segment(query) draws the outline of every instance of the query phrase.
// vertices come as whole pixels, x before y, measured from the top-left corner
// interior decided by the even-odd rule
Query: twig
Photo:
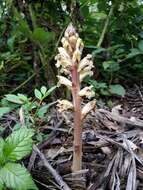
[[[55,137],[58,133],[59,135],[59,131],[56,131],[56,129],[60,127],[62,125],[63,121],[64,120],[60,120],[56,125],[54,128],[55,128],[50,134],[48,137],[48,139],[38,145],[38,148],[41,149],[48,145]]]
[[[108,27],[109,23],[109,21],[113,13],[114,7],[114,5],[112,5],[110,9],[109,13],[105,22],[101,35],[97,44],[97,47],[100,47],[103,41]]]
[[[71,188],[64,182],[62,178],[50,164],[45,157],[43,153],[41,153],[39,149],[38,149],[36,145],[34,145],[33,148],[34,151],[37,152],[38,156],[39,155],[45,166],[49,171],[55,179],[55,180],[63,190],[71,190]]]
[[[135,86],[137,89],[139,94],[142,101],[143,104],[143,96],[141,92],[139,87],[135,84]]]
[[[96,115],[98,119],[98,113],[103,114],[107,114],[109,117],[118,122],[121,123],[129,125],[136,127],[138,127],[143,128],[143,121],[138,119],[139,120],[136,120],[134,121],[127,118],[119,115],[117,114],[115,114],[103,109],[98,109],[95,114],[95,117]]]
[[[11,91],[9,92],[12,93],[13,93],[21,88],[27,83],[31,80],[32,80],[32,78],[36,76],[36,73],[33,73],[31,76],[18,86],[14,89]]]

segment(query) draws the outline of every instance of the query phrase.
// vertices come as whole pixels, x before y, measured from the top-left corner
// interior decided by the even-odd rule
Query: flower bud
[[[81,58],[81,52],[78,50],[76,50],[73,54],[73,59],[72,57],[73,62],[77,62],[75,61],[79,62]]]
[[[76,30],[75,29],[71,23],[70,23],[65,32],[65,37],[68,38],[75,35],[76,37],[77,35]]]
[[[73,104],[67,100],[58,100],[58,105],[57,103],[58,111],[60,112],[67,111],[65,110],[73,109]]]
[[[82,52],[84,45],[81,38],[78,38],[76,44],[76,49],[78,49]]]

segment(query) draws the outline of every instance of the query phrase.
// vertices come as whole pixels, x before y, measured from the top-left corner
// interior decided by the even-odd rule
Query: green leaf
[[[131,58],[140,54],[142,53],[138,50],[140,49],[134,48],[132,48],[131,51],[127,56],[127,58]]]
[[[33,39],[40,42],[41,43],[46,43],[50,41],[53,37],[53,33],[52,32],[48,32],[46,31],[42,28],[38,27],[39,28],[35,28],[33,33],[32,36]]]
[[[45,95],[45,94],[47,90],[48,89],[44,86],[42,86],[40,90],[41,90],[42,94]]]
[[[114,85],[109,85],[109,89],[110,93],[118,95],[124,97],[125,93],[125,91],[124,87],[118,84]]]
[[[5,160],[5,158],[3,152],[4,147],[5,143],[3,139],[1,137],[0,139],[0,166],[4,164]]]
[[[26,190],[30,189],[37,190],[37,188],[35,184],[32,179],[31,175],[30,174],[26,169],[27,168],[23,167],[19,164],[11,163],[7,163],[0,171],[0,178],[2,181],[6,186],[7,187],[11,189],[22,190]]]
[[[18,130],[13,132],[12,133],[5,141],[6,143],[4,147],[4,154],[7,160],[15,161],[18,160],[22,159],[25,156],[31,152],[32,148],[32,138],[33,134],[34,134],[32,129],[27,129],[26,127],[22,127]]]
[[[0,107],[0,118],[5,114],[10,112],[11,110],[11,108],[9,107]]]
[[[116,71],[119,70],[119,64],[113,60],[109,60],[111,61],[105,61],[103,62],[103,66],[104,70],[111,69],[112,71]]]
[[[37,113],[37,116],[41,118],[44,117],[44,114],[47,113],[48,110],[51,105],[53,105],[53,103],[50,104],[46,105],[45,105],[40,108]]]
[[[34,92],[36,98],[40,100],[42,99],[42,95],[41,92],[37,89],[35,89]]]
[[[7,41],[7,44],[10,50],[13,51],[14,48],[15,36],[10,37]]]
[[[49,107],[49,105],[44,105],[46,106],[42,106],[39,110],[38,109],[37,116],[41,118],[45,116],[44,115],[47,111]]]
[[[18,95],[19,99],[23,101],[23,102],[27,102],[28,100],[27,96],[23,94],[18,93]]]
[[[104,60],[103,65],[104,70],[108,70],[106,69],[110,68],[110,66],[112,63],[112,61],[105,61]]]
[[[3,186],[4,186],[2,179],[0,177],[0,190],[3,190]]]
[[[47,91],[45,96],[47,97],[48,96],[58,87],[56,86],[51,87],[48,91]]]
[[[97,54],[101,53],[102,52],[106,51],[106,49],[104,48],[98,48],[92,52],[93,57]]]
[[[5,95],[5,99],[10,102],[18,104],[23,104],[23,100],[22,102],[19,97],[15,95],[11,94],[7,94],[9,95]]]
[[[142,39],[143,38],[143,31],[139,33],[139,35]]]
[[[143,51],[143,40],[140,40],[138,44],[138,47],[142,53]]]

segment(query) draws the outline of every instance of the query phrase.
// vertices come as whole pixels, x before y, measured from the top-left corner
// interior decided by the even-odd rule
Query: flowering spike
[[[81,89],[81,83],[86,76],[89,75],[89,76],[93,75],[93,71],[91,70],[93,67],[92,56],[89,54],[81,60],[82,52],[84,45],[81,38],[79,38],[79,36],[72,24],[70,24],[67,28],[61,41],[63,46],[58,48],[58,54],[55,58],[57,62],[55,67],[59,68],[59,72],[65,75],[68,75],[68,78],[67,78],[63,76],[57,76],[59,80],[59,84],[62,84],[66,86],[71,92],[73,100],[73,104],[67,100],[58,100],[58,102],[57,106],[59,111],[61,112],[70,109],[74,110],[74,132],[73,153],[73,163],[72,168],[73,172],[75,172],[82,169],[82,130],[81,125],[82,127],[82,121],[87,114],[95,107],[95,100],[92,101],[88,103],[84,106],[82,110],[81,109],[81,102],[83,97],[89,98],[89,99],[95,96],[95,94],[92,89],[92,86],[88,86]]]

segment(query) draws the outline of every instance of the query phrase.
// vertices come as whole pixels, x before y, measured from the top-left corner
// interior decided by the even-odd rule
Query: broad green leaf
[[[138,47],[142,53],[143,51],[143,40],[140,40],[138,44]]]
[[[7,160],[15,161],[18,160],[22,159],[25,156],[31,152],[32,148],[32,138],[33,134],[34,134],[32,129],[27,129],[26,127],[22,127],[18,130],[13,132],[12,133],[10,136],[9,135],[5,141],[6,142],[4,148],[4,154]]]
[[[48,89],[44,86],[42,86],[41,89],[40,89],[42,94],[45,95],[45,94],[47,90]]]
[[[10,102],[18,104],[23,104],[23,100],[22,102],[19,97],[15,95],[11,94],[7,94],[6,96],[5,94],[5,99]]]
[[[41,107],[38,111],[37,114],[37,116],[41,118],[45,116],[44,115],[48,110],[51,106],[55,104],[55,102],[51,102],[53,103],[50,103]]]
[[[5,114],[10,112],[11,110],[11,108],[9,107],[0,107],[0,118]]]
[[[11,189],[22,190],[26,190],[30,189],[37,190],[37,188],[35,184],[32,179],[31,175],[30,174],[26,169],[26,168],[21,166],[20,164],[12,163],[7,163],[0,171],[0,178],[2,181],[6,186],[7,187]]]
[[[109,61],[105,61],[103,62],[103,66],[104,70],[111,69],[113,71],[118,71],[119,69],[119,64],[113,60]]]
[[[35,89],[34,92],[36,98],[40,100],[42,99],[42,95],[41,92],[37,89]]]
[[[44,115],[47,111],[49,107],[49,105],[45,105],[43,106],[38,110],[37,115],[37,116],[41,118],[45,116]]]
[[[18,93],[18,95],[19,99],[23,101],[23,102],[27,102],[28,100],[27,96],[23,94]]]
[[[125,93],[125,91],[124,87],[118,84],[114,85],[109,85],[109,89],[110,93],[118,95],[124,97]]]
[[[138,50],[140,49],[134,48],[132,48],[131,51],[127,56],[127,58],[131,58],[140,54],[142,53]]]
[[[104,61],[102,65],[103,65],[104,70],[107,70],[110,66],[112,63],[112,61]]]

